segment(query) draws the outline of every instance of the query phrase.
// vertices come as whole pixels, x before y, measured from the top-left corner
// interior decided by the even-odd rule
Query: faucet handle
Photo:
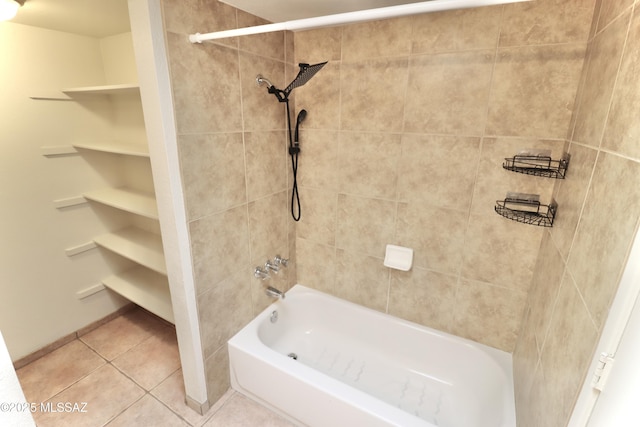
[[[259,279],[266,280],[270,278],[269,272],[264,269],[260,267],[256,267],[254,271],[254,276]]]
[[[272,262],[269,260],[268,259],[265,263],[265,269],[267,272],[272,271],[277,274],[279,270],[279,269],[278,265],[274,262]]]
[[[280,255],[276,255],[274,259],[275,264],[277,265],[281,265],[284,267],[288,267],[288,263],[289,261],[290,260],[281,258]]]

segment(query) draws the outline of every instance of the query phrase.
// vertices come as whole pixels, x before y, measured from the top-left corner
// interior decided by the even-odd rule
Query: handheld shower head
[[[299,127],[302,121],[306,118],[307,112],[306,110],[302,109],[299,113],[297,117],[296,128],[295,127],[294,140],[294,141],[297,146],[299,139]]]

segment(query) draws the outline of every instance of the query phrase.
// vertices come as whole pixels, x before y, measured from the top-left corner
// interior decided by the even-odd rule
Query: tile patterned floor
[[[231,390],[205,414],[201,415],[186,406],[175,331],[172,326],[141,309],[136,308],[25,366],[18,369],[17,373],[28,402],[51,404],[55,408],[58,403],[87,403],[85,412],[37,412],[33,414],[38,427],[60,426],[115,427],[149,426],[238,427],[263,426],[288,427],[293,425],[276,414]]]

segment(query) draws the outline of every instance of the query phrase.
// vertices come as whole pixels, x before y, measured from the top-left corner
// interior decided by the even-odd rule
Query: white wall
[[[123,78],[103,64],[103,52],[113,52],[112,42],[16,24],[5,22],[0,24],[0,122],[0,328],[14,361],[114,311],[127,302],[105,290],[82,300],[77,298],[76,292],[98,283],[111,272],[111,267],[122,268],[121,261],[94,249],[71,258],[65,255],[64,249],[87,242],[96,234],[118,226],[124,220],[88,205],[60,210],[53,207],[53,200],[77,195],[84,191],[120,182],[125,174],[114,159],[107,156],[73,156],[46,158],[42,156],[41,146],[68,145],[79,139],[112,136],[115,117],[108,100],[102,99],[83,102],[30,100],[28,96],[49,94],[59,88],[107,84],[107,78]],[[140,134],[140,130],[133,125],[130,135]],[[123,63],[135,64],[133,59],[125,59]],[[114,53],[104,53],[106,59]]]

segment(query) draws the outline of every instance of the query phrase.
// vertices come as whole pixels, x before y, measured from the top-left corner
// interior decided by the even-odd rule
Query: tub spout
[[[265,293],[269,296],[276,298],[279,298],[284,299],[285,297],[285,293],[271,286],[269,286],[265,289]]]

